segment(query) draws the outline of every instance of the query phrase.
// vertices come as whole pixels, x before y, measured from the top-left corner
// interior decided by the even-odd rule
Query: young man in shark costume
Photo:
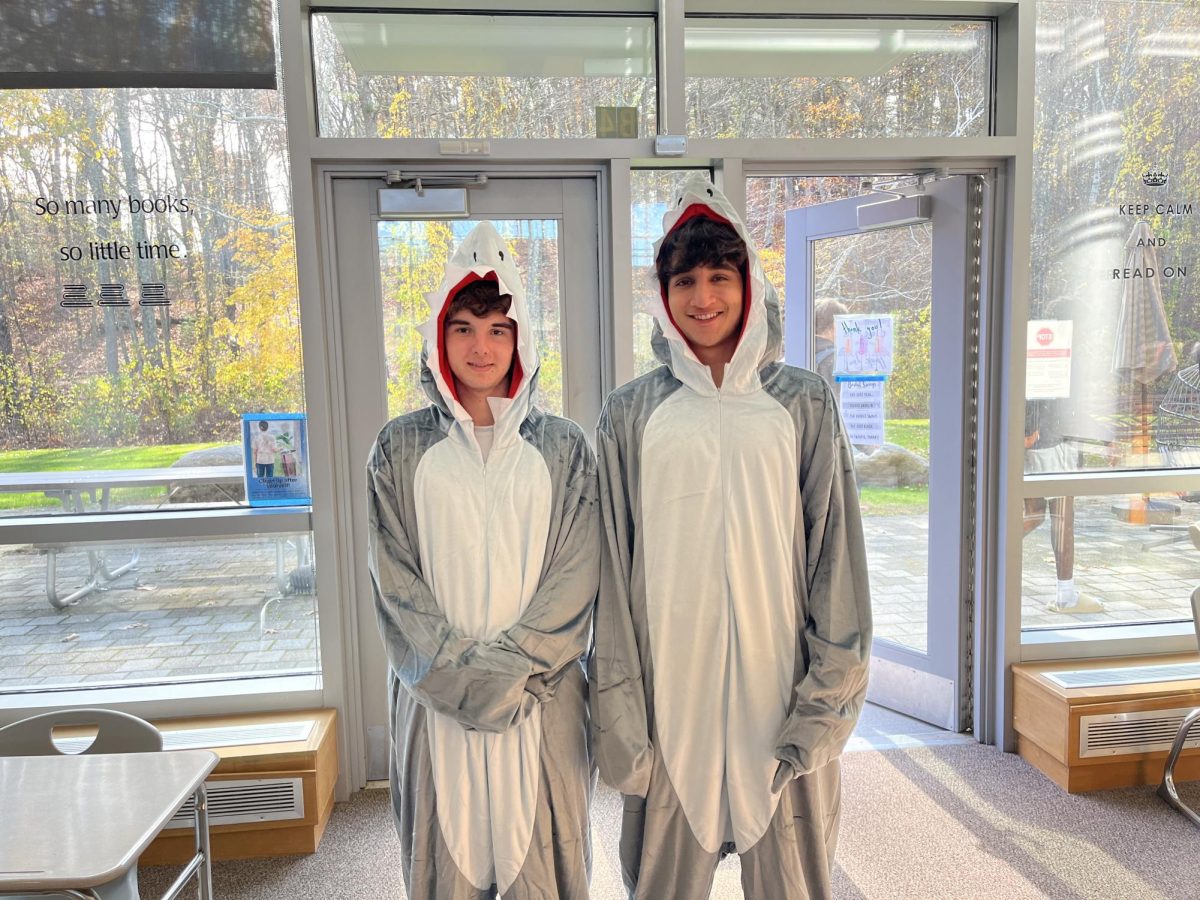
[[[745,897],[760,900],[826,898],[839,818],[839,755],[857,720],[865,694],[870,642],[870,610],[865,553],[850,450],[831,391],[819,375],[782,364],[779,305],[738,215],[708,181],[692,180],[666,214],[656,257],[662,297],[652,344],[663,366],[610,394],[598,425],[597,448],[605,538],[590,676],[594,749],[602,778],[626,795],[620,851],[625,887],[638,900],[700,900],[708,897],[719,857],[739,852]]]
[[[519,900],[580,900],[587,897],[590,863],[589,808],[592,780],[587,744],[586,682],[580,659],[586,649],[598,579],[599,517],[594,456],[579,426],[534,406],[538,364],[534,338],[512,254],[489,223],[475,227],[451,260],[439,291],[428,296],[433,315],[425,325],[422,382],[432,406],[390,421],[381,431],[368,465],[370,528],[369,559],[379,623],[390,663],[391,788],[409,900],[478,900],[497,896]]]

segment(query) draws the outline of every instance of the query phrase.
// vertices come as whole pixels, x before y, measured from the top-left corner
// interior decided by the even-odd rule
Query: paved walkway
[[[275,541],[269,537],[238,541],[146,544],[137,568],[67,611],[54,611],[45,598],[45,553],[30,547],[0,547],[0,691],[76,683],[118,683],[243,673],[315,671],[319,668],[315,607],[311,596],[288,597],[270,605],[264,629],[259,626],[260,608],[279,592],[275,582]],[[1046,612],[1045,605],[1055,595],[1055,572],[1046,523],[1024,540],[1023,626],[1029,628],[1190,618],[1190,591],[1200,583],[1200,554],[1184,533],[1173,535],[1122,523],[1111,513],[1109,498],[1080,498],[1076,514],[1076,582],[1083,591],[1106,601],[1103,613],[1068,615]],[[877,635],[925,650],[926,620],[927,522],[923,516],[887,516],[867,520],[867,541]],[[60,555],[60,583],[81,584],[86,574],[86,557],[81,550]],[[296,566],[295,548],[289,548],[287,570]],[[1185,523],[1194,505],[1184,504]],[[120,552],[113,550],[113,564],[119,564]]]
[[[1101,599],[1106,607],[1102,613],[1066,614],[1048,611],[1047,604],[1055,598],[1057,577],[1050,539],[1049,520],[1025,537],[1023,545],[1022,628],[1038,628],[1191,619],[1190,592],[1200,584],[1200,551],[1194,547],[1185,531],[1167,532],[1121,522],[1111,509],[1113,504],[1126,498],[1076,498],[1074,582],[1083,593]],[[867,519],[865,523],[876,635],[925,651],[927,626],[926,577],[928,562],[928,537],[926,516],[892,516]],[[1183,503],[1179,524],[1200,521],[1200,505]]]
[[[1114,503],[1123,503],[1129,498],[1123,497],[1076,498],[1075,505],[1075,583],[1082,592],[1105,601],[1105,612],[1067,616],[1045,610],[1046,604],[1056,596],[1055,563],[1050,541],[1049,519],[1024,538],[1023,561],[1023,623],[1025,627],[1061,627],[1064,620],[1095,624],[1191,619],[1190,594],[1200,583],[1200,552],[1192,543],[1186,530],[1164,531],[1122,522],[1113,510]],[[1181,512],[1176,522],[1182,527],[1200,520],[1200,504],[1180,503]]]
[[[271,538],[251,538],[237,541],[188,544],[162,542],[143,544],[138,567],[65,611],[57,611],[47,602],[45,590],[46,556],[32,547],[0,547],[0,690],[79,683],[94,684],[174,679],[235,673],[310,672],[319,670],[315,606],[311,596],[288,597],[270,604],[261,630],[259,613],[264,602],[279,595],[275,580],[276,542]],[[87,564],[84,551],[65,551],[59,556],[59,584],[78,585],[86,580]],[[296,567],[295,549],[288,546],[287,568]],[[118,566],[123,554],[113,549],[108,556]]]

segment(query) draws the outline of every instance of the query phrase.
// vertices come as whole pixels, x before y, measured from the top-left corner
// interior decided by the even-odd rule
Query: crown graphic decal
[[[1142,177],[1143,184],[1147,186],[1158,187],[1166,185],[1168,180],[1168,174],[1162,171],[1147,170]]]

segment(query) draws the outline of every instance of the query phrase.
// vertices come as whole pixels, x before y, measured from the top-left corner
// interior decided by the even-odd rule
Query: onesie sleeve
[[[803,516],[804,540],[795,542],[797,549],[796,571],[803,574],[796,588],[806,593],[798,607],[806,611],[803,638],[809,660],[805,676],[794,686],[791,710],[777,743],[776,756],[782,763],[776,783],[816,770],[840,754],[856,723],[865,698],[871,641],[871,611],[866,554],[851,450],[831,390],[823,385],[823,403],[812,403],[810,421],[802,424],[814,440],[802,442],[799,483]]]
[[[601,779],[624,794],[645,796],[648,789],[652,757],[641,665],[631,609],[631,580],[634,533],[633,512],[622,454],[629,445],[619,423],[614,423],[611,402],[606,405],[598,426],[597,443],[600,506],[604,532],[600,548],[600,588],[596,607],[593,649],[589,659],[590,705],[593,744]]]

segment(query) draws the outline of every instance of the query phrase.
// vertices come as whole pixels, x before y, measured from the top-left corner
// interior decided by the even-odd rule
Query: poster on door
[[[847,435],[853,445],[880,445],[884,443],[885,389],[886,377],[882,375],[859,376],[837,375],[836,379],[840,387],[840,408]]]
[[[846,374],[890,374],[893,367],[894,322],[892,315],[871,315],[852,314],[834,316],[835,342],[835,372]]]
[[[1072,320],[1034,320],[1028,322],[1027,341],[1026,396],[1027,400],[1066,398],[1070,396],[1072,346]]]

